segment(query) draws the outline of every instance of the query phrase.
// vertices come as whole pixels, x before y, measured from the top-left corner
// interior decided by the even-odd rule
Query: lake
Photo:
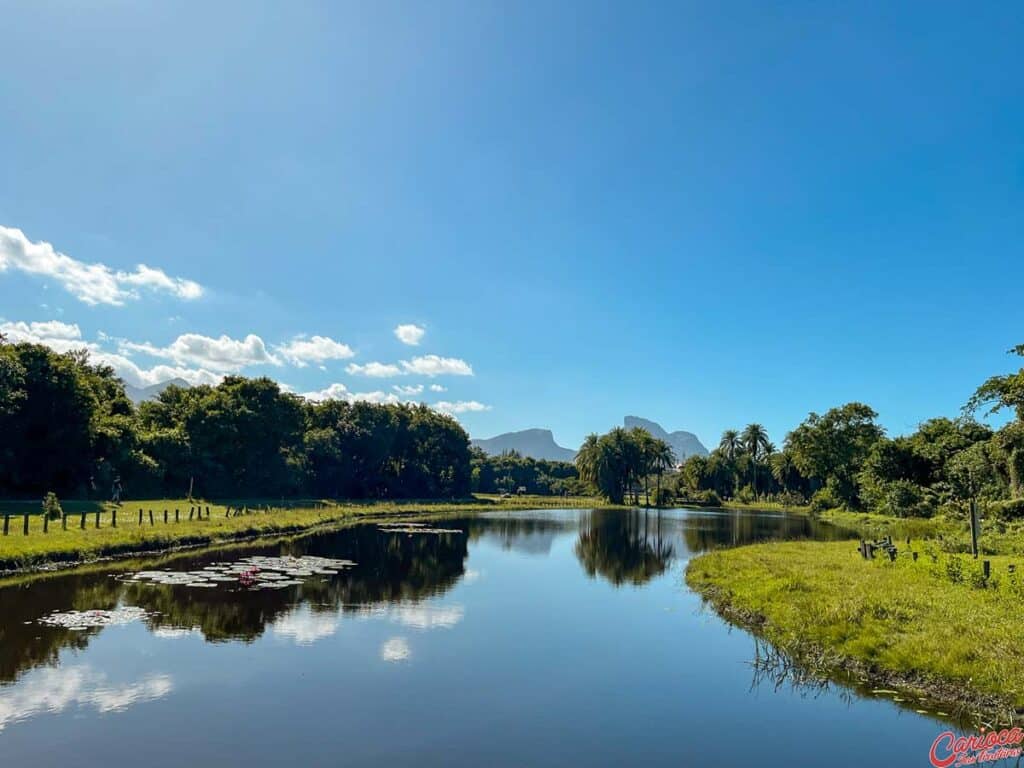
[[[208,766],[803,766],[928,765],[927,750],[945,724],[881,698],[867,698],[843,686],[795,687],[754,674],[755,640],[717,618],[683,582],[687,559],[705,549],[773,538],[838,538],[842,532],[802,517],[750,512],[557,510],[483,515],[387,529],[365,525],[264,546],[250,546],[46,578],[0,590],[0,766],[204,765]],[[125,609],[96,618],[67,612]],[[251,588],[237,583],[241,571],[257,574]]]

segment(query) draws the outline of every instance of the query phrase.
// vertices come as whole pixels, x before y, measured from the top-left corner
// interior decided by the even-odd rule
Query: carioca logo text
[[[1022,751],[1019,745],[1024,741],[1024,729],[1016,728],[966,736],[958,736],[951,731],[945,731],[939,734],[932,744],[929,754],[931,765],[937,768],[949,768],[953,766],[969,765],[1020,756]]]

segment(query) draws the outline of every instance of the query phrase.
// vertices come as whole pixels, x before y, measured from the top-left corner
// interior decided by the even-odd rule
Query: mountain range
[[[179,378],[175,378],[170,380],[162,382],[146,387],[137,387],[126,383],[124,387],[127,397],[136,405],[148,400],[154,399],[169,386],[174,385],[186,388],[190,386],[188,382]]]
[[[559,461],[572,461],[575,457],[576,451],[559,446],[555,441],[551,430],[543,429],[529,429],[521,431],[506,433],[487,439],[472,439],[471,444],[482,449],[485,453],[495,456],[512,451],[527,457]]]
[[[560,446],[556,442],[550,429],[528,429],[515,432],[504,433],[488,439],[472,439],[471,444],[482,449],[485,453],[496,456],[511,451],[536,459],[572,461],[575,457],[577,451]],[[626,416],[623,421],[623,426],[628,429],[640,426],[650,432],[653,436],[666,442],[671,446],[679,462],[693,455],[708,456],[708,450],[693,433],[680,430],[669,433],[657,423],[640,417]]]

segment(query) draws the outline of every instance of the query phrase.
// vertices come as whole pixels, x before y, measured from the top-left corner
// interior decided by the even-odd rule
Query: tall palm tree
[[[727,461],[728,470],[731,477],[733,488],[733,493],[735,493],[738,483],[736,477],[736,469],[735,464],[736,460],[742,452],[743,446],[739,432],[735,430],[730,429],[723,432],[718,446],[718,450]]]
[[[659,439],[655,439],[652,446],[651,457],[652,462],[657,478],[656,503],[660,508],[661,502],[661,496],[660,492],[662,475],[664,471],[675,465],[676,461],[676,457],[670,445],[664,441]]]
[[[758,461],[763,455],[767,455],[767,450],[770,444],[767,432],[761,424],[751,423],[744,430],[740,438],[741,444],[749,455],[751,463],[752,488],[756,499],[757,492],[756,479]]]
[[[743,448],[739,432],[735,430],[730,429],[723,432],[718,448],[723,455],[730,460],[735,460]]]

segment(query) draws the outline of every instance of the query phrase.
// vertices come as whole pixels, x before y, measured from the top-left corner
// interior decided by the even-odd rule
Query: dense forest
[[[773,446],[761,424],[751,424],[741,431],[727,430],[709,457],[692,457],[684,463],[676,480],[681,496],[736,498],[743,501],[776,500],[792,503],[810,502],[817,509],[840,507],[904,516],[929,517],[939,512],[962,510],[974,501],[1005,517],[1024,516],[1024,368],[1014,374],[995,376],[983,383],[965,406],[959,418],[936,418],[923,422],[913,434],[889,438],[876,422],[877,414],[865,404],[851,403],[832,409],[821,415],[813,413],[787,435],[781,451]],[[989,415],[1006,409],[1014,417],[997,431],[974,420],[980,410]],[[1024,344],[1010,351],[1024,357]]]
[[[79,498],[109,498],[118,484],[127,498],[193,495],[211,497],[269,497],[309,495],[338,498],[449,498],[469,495],[471,468],[468,435],[455,420],[423,406],[336,402],[312,403],[284,391],[271,379],[227,377],[219,386],[169,387],[155,400],[135,408],[125,395],[123,384],[109,367],[90,364],[86,352],[57,353],[40,345],[4,343],[0,341],[0,493],[11,498],[40,498],[48,492]]]
[[[589,485],[580,480],[578,471],[574,463],[524,457],[513,451],[490,457],[481,449],[473,447],[471,451],[472,480],[471,485],[473,492],[484,493],[522,493],[542,495],[582,495],[593,491]]]

